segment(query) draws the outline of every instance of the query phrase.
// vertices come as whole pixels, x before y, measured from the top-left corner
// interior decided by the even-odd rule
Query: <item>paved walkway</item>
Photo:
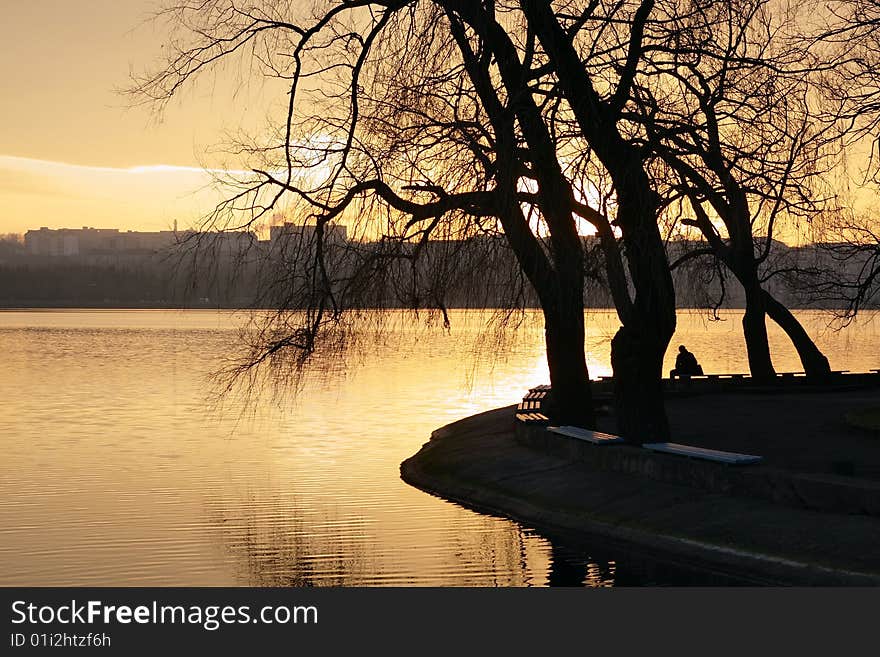
[[[826,513],[789,508],[764,501],[729,497],[631,475],[596,471],[583,464],[523,447],[515,442],[512,406],[468,418],[439,429],[421,451],[400,465],[403,480],[425,490],[479,510],[511,517],[548,532],[574,537],[585,542],[603,540],[646,549],[659,560],[667,558],[701,565],[757,583],[786,584],[880,584],[880,518]],[[700,442],[681,431],[675,438],[709,447],[734,448],[766,454],[777,460],[792,452],[796,439],[787,435],[776,449],[755,449],[769,446],[769,437],[753,432],[741,443],[735,443],[735,431],[723,430]],[[669,403],[674,428],[691,420],[723,411],[732,401],[681,400]],[[834,455],[824,447],[797,462],[804,467],[818,467]],[[841,398],[825,404],[820,412],[828,421],[848,402]],[[759,419],[781,405],[761,402],[751,413]],[[783,407],[796,414],[801,407],[801,401]],[[746,413],[741,395],[737,395],[739,412]],[[867,451],[870,444],[847,438]],[[731,418],[727,424],[743,426],[743,421]],[[809,436],[821,435],[820,425]],[[801,437],[802,450],[809,448]]]
[[[880,388],[860,390],[834,390],[827,392],[804,392],[699,394],[668,399],[667,406],[674,441],[704,447],[762,455],[768,465],[799,471],[846,474],[880,480],[880,434],[854,428],[845,422],[844,415],[851,410],[871,406],[880,407]],[[605,417],[600,423],[613,432],[615,423],[612,417]]]

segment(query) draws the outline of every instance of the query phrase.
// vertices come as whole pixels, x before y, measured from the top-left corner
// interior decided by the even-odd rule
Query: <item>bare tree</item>
[[[775,236],[812,219],[834,200],[825,178],[838,163],[842,140],[839,114],[830,117],[827,106],[817,109],[812,77],[827,66],[810,49],[798,22],[801,18],[791,5],[785,7],[763,0],[746,0],[723,3],[660,3],[647,24],[643,59],[638,65],[625,117],[642,131],[644,143],[665,165],[655,180],[665,199],[687,199],[693,214],[679,223],[698,228],[706,243],[674,262],[675,267],[695,257],[717,258],[735,277],[745,292],[744,334],[751,373],[758,380],[775,376],[769,347],[765,316],[769,316],[789,335],[809,376],[826,376],[830,365],[793,314],[766,290],[766,283],[778,273],[772,255]]]
[[[613,219],[592,211],[580,198],[573,203],[573,210],[592,223],[603,244],[608,280],[622,326],[611,342],[619,430],[632,441],[669,436],[661,386],[663,357],[675,327],[675,301],[673,285],[658,224],[661,203],[646,170],[645,153],[627,136],[622,114],[634,78],[633,62],[641,58],[645,22],[653,8],[653,2],[638,3],[634,10],[623,2],[607,8],[594,1],[575,11],[571,4],[560,12],[546,0],[520,0],[519,5],[527,25],[539,41],[545,59],[531,74],[538,87],[544,81],[546,96],[564,101],[564,110],[551,105],[554,114],[568,114],[577,131],[583,153],[593,156],[606,172],[614,192]],[[597,65],[596,51],[623,53],[624,67]],[[621,24],[622,28],[606,42],[601,25]],[[620,246],[615,231],[620,231]]]
[[[865,194],[877,194],[880,183],[880,2],[876,0],[842,0],[826,4],[814,32],[813,41],[822,49],[830,70],[822,79],[821,94],[847,125],[846,142],[855,152],[868,151],[867,161],[849,163],[858,175],[855,184]],[[820,244],[812,262],[789,272],[788,277],[809,302],[834,306],[842,320],[849,322],[864,308],[875,307],[880,289],[880,220],[875,202],[871,209],[858,211],[846,208],[824,213],[814,227],[815,238]]]
[[[869,175],[873,174],[874,181],[878,182],[877,174],[880,170],[877,157],[880,146],[880,2],[876,0],[837,0],[826,3],[813,3],[818,18],[810,36],[811,42],[822,49],[825,60],[833,64],[828,75],[824,77],[823,92],[826,98],[842,106],[842,117],[850,123],[849,138],[850,143],[868,138],[873,141],[874,148]]]
[[[784,275],[806,304],[831,308],[837,317],[844,325],[849,323],[864,309],[874,309],[880,305],[880,229],[876,214],[862,215],[845,210],[824,215],[815,229],[819,240],[809,259],[802,259]]]
[[[314,227],[292,259],[288,256],[275,286],[278,311],[261,327],[245,367],[253,367],[291,349],[305,357],[316,348],[316,339],[337,334],[362,306],[388,304],[389,294],[397,305],[444,307],[449,278],[438,274],[484,263],[479,257],[463,263],[450,252],[425,269],[425,253],[441,256],[435,242],[463,241],[511,250],[540,301],[545,315],[549,367],[559,421],[591,423],[592,409],[583,345],[583,252],[566,195],[553,208],[552,195],[544,193],[540,208],[521,192],[521,137],[511,97],[495,86],[486,52],[472,50],[464,34],[449,29],[448,14],[438,4],[410,2],[325,2],[310,16],[302,15],[291,2],[263,2],[245,9],[228,1],[182,2],[164,13],[187,35],[188,41],[174,41],[175,51],[163,71],[138,81],[139,94],[161,104],[208,67],[245,51],[263,66],[263,73],[289,84],[289,100],[273,142],[240,144],[239,151],[253,159],[252,175],[229,180],[239,191],[210,218],[214,224],[250,226],[292,197],[302,220],[312,221]],[[496,292],[504,286],[512,303],[522,304],[522,287],[507,279],[497,286],[490,268],[480,279]],[[340,218],[348,224],[349,238],[331,259],[328,238]]]

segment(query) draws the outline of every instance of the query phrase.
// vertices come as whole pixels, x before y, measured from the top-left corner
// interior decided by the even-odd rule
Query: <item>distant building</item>
[[[232,255],[243,252],[255,242],[255,235],[246,231],[214,232],[197,233],[193,231],[121,231],[117,229],[103,229],[88,227],[77,229],[50,229],[42,226],[39,230],[29,230],[25,235],[25,250],[28,255],[49,257],[100,256],[143,256],[168,252],[177,245],[196,245],[200,248],[212,248],[216,254]]]
[[[178,242],[176,231],[165,231],[147,232],[131,231],[121,232],[117,229],[104,229],[88,227],[77,229],[50,229],[42,226],[39,230],[29,230],[25,235],[25,247],[28,254],[36,256],[71,256],[94,255],[143,254],[156,253],[167,249]]]
[[[209,232],[189,233],[186,237],[181,239],[181,243],[187,246],[192,247],[204,255],[234,257],[241,256],[249,252],[258,242],[256,235],[247,231],[221,231],[219,232]]]

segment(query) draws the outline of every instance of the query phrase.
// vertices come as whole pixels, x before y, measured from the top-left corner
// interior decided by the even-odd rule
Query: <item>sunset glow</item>
[[[273,647],[324,656],[360,651],[453,651],[521,654],[571,647],[627,655],[633,636],[649,642],[640,652],[680,651],[684,625],[695,647],[766,638],[772,628],[795,657],[798,636],[811,645],[850,645],[872,606],[812,605],[816,622],[794,604],[753,605],[762,587],[880,587],[880,0],[282,0],[27,0],[4,3],[0,90],[0,588],[11,648],[117,647],[119,654],[261,654]],[[676,587],[684,594],[633,606],[634,597],[522,595],[508,601],[459,589]],[[732,615],[706,600],[737,586]],[[826,630],[824,643],[802,628]]]

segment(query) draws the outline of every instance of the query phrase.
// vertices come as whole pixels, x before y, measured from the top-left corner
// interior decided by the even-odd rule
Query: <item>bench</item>
[[[742,454],[709,449],[674,443],[665,442],[645,444],[641,447],[652,451],[706,460],[733,465],[742,465],[753,464],[761,461],[763,457],[754,455]]]
[[[618,443],[624,441],[623,437],[569,425],[562,426],[551,426],[546,429],[556,434],[589,442],[593,444],[600,445]]]
[[[550,392],[549,386],[539,386],[532,389],[523,397],[523,402],[531,401],[535,401],[539,402],[545,400],[549,396]]]
[[[545,414],[534,412],[529,413],[516,413],[515,417],[517,421],[530,424],[549,423],[549,419]]]
[[[546,410],[543,406],[550,396],[551,390],[550,385],[542,385],[530,389],[517,406],[515,416],[518,421],[526,423],[549,423],[549,417],[542,411]]]

